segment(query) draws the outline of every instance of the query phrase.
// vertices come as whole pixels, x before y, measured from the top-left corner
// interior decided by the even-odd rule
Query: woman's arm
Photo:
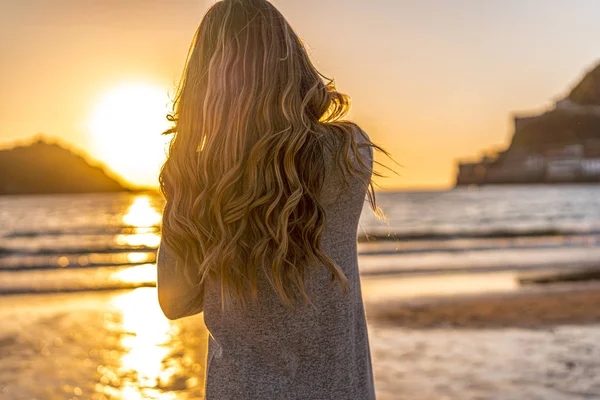
[[[204,290],[190,284],[179,270],[175,268],[175,259],[168,252],[162,241],[158,250],[157,263],[157,280],[158,298],[160,306],[164,314],[168,319],[173,320],[197,314],[203,312],[204,300]]]

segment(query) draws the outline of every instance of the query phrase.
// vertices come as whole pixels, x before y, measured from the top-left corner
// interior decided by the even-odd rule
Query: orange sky
[[[511,135],[511,112],[547,108],[551,100],[564,93],[600,56],[596,38],[600,37],[600,2],[593,0],[513,0],[495,1],[463,0],[367,0],[280,0],[275,2],[310,47],[311,55],[324,74],[335,78],[339,89],[351,95],[354,103],[353,117],[368,131],[373,141],[387,148],[403,167],[397,169],[400,176],[378,181],[383,188],[449,187],[453,181],[456,158],[477,156],[484,149],[505,144]],[[210,1],[193,0],[21,0],[3,3],[0,12],[0,144],[5,145],[41,132],[58,137],[119,169],[99,150],[98,139],[90,131],[90,123],[104,97],[123,84],[147,83],[167,93],[178,80],[191,38]],[[153,183],[153,173],[129,173],[127,178],[141,184]]]

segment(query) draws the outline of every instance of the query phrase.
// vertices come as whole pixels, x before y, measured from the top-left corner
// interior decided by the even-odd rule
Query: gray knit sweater
[[[357,262],[357,226],[365,198],[365,189],[358,180],[352,180],[349,187],[343,186],[341,169],[334,163],[333,154],[325,151],[326,176],[321,199],[326,213],[326,224],[321,247],[342,269],[349,281],[351,290],[345,297],[336,285],[333,290],[328,287],[330,277],[324,268],[313,274],[306,285],[314,305],[294,311],[286,310],[266,281],[259,282],[259,302],[246,310],[222,312],[219,288],[206,287],[203,294],[188,287],[180,277],[174,275],[172,260],[161,245],[158,260],[158,283],[160,304],[167,317],[174,319],[204,311],[205,322],[210,332],[207,365],[206,396],[208,400],[300,399],[305,400],[363,400],[375,398],[369,344]],[[362,152],[372,171],[372,149],[366,146]]]

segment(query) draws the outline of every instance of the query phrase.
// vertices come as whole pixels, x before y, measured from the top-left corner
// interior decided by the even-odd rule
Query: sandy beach
[[[378,399],[436,400],[441,399],[565,399],[600,399],[600,298],[600,284],[539,286],[519,291],[439,297],[414,297],[385,302],[369,294],[367,283],[365,291],[375,377]],[[49,295],[6,296],[0,299],[0,399],[202,399],[207,333],[201,315],[173,322],[165,319],[159,310],[154,287],[128,291]]]

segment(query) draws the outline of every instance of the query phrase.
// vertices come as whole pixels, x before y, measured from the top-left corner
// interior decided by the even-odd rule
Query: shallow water
[[[378,193],[377,199],[388,216],[388,223],[376,219],[366,204],[359,226],[359,251],[361,274],[366,275],[461,273],[475,271],[512,271],[556,268],[597,267],[600,256],[600,186],[539,186],[535,187],[492,187],[474,190],[462,189],[440,192],[406,193]],[[153,285],[155,276],[152,272],[156,249],[160,240],[159,232],[163,202],[155,193],[135,194],[114,194],[0,197],[0,294],[110,289]]]

